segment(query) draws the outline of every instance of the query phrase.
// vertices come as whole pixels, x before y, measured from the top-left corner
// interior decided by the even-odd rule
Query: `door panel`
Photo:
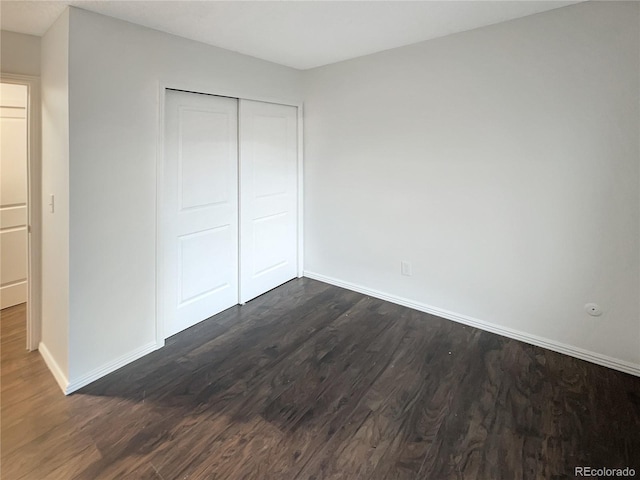
[[[293,107],[246,100],[240,100],[240,190],[241,194],[240,227],[240,253],[241,303],[245,302],[295,277],[297,273],[297,110]]]
[[[235,273],[236,265],[229,262],[220,262],[216,256],[210,255],[203,256],[201,252],[217,252],[224,251],[233,240],[234,236],[228,225],[186,235],[179,237],[179,263],[180,269],[179,282],[180,300],[178,305],[182,306],[229,286],[229,280]]]
[[[181,209],[211,206],[217,204],[230,202],[230,181],[236,176],[229,159],[230,152],[229,137],[231,133],[229,123],[230,119],[228,113],[218,113],[187,108],[181,108],[180,113],[180,131],[179,178]],[[234,162],[237,156],[234,151],[233,156]]]
[[[238,239],[237,100],[228,98],[168,90],[166,96],[165,125],[165,153],[163,169],[163,254],[163,294],[165,322],[165,336],[170,336],[236,304],[238,299]]]

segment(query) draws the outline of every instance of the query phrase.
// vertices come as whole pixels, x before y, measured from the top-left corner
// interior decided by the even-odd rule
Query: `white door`
[[[240,100],[240,301],[243,303],[297,276],[297,107],[280,105],[246,100]]]
[[[165,117],[165,146],[164,151],[161,232],[161,277],[164,287],[161,291],[163,306],[165,336],[170,336],[238,303],[238,190],[237,99],[167,90]]]
[[[27,134],[27,87],[24,85],[0,84],[0,192],[0,248],[1,252],[0,265],[0,309],[27,302],[27,273],[28,269],[27,248]]]

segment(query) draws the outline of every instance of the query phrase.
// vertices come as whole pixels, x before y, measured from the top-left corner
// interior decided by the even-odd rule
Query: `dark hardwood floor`
[[[509,479],[574,479],[574,466],[633,467],[640,479],[640,378],[632,376],[315,281],[304,279],[290,282],[241,307],[234,307],[167,340],[167,346],[67,397],[63,396],[37,352],[25,352],[24,305],[2,310],[1,478],[5,480],[124,479]]]

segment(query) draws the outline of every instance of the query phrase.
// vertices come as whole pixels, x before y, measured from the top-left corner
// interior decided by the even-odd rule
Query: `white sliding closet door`
[[[160,292],[163,304],[165,337],[172,335],[238,303],[238,115],[237,99],[166,90],[164,165],[162,174],[163,182],[161,205],[161,280]]]
[[[286,106],[240,99],[240,301],[243,303],[297,276],[297,107]]]

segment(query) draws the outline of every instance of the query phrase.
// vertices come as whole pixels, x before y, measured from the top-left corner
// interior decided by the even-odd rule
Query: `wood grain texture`
[[[550,479],[573,478],[574,466],[633,467],[640,474],[640,379],[556,353],[308,279],[291,281],[243,306],[234,307],[167,340],[167,346],[64,398],[37,352],[25,351],[24,305],[2,310],[1,478],[9,480],[120,479]]]

